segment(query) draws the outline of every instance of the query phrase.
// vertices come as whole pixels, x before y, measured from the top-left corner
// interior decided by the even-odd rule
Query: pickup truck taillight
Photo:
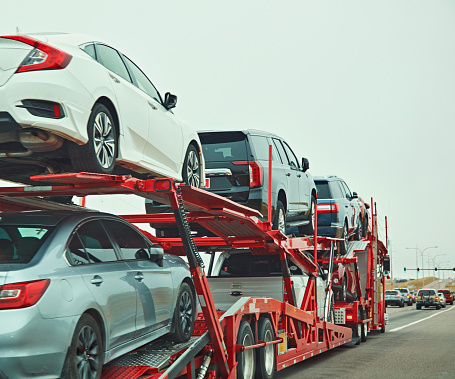
[[[339,211],[339,204],[337,203],[319,203],[317,206],[317,212],[320,213],[338,213]]]
[[[66,53],[60,50],[28,36],[18,35],[12,35],[8,36],[3,36],[0,38],[10,39],[25,43],[33,47],[34,48],[23,61],[17,70],[16,73],[40,70],[49,70],[62,69],[66,67],[72,59],[72,55]]]
[[[50,283],[50,279],[40,280],[8,284],[0,286],[0,310],[13,309],[26,308],[35,305],[46,291]]]
[[[253,161],[249,161],[251,162],[231,162],[235,165],[248,165],[249,167],[249,171],[250,183],[249,187],[252,188],[258,187],[262,186],[263,172],[262,166],[261,166],[259,162]]]

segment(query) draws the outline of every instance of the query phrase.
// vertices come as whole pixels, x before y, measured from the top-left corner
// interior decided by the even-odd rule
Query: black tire
[[[256,360],[256,355],[253,349],[249,349],[242,352],[236,353],[237,367],[237,379],[250,379],[254,378],[255,374]],[[248,322],[241,320],[237,336],[236,344],[246,346],[250,346],[254,344],[254,338],[252,330]]]
[[[421,305],[416,305],[416,309],[419,310],[421,309]]]
[[[441,307],[442,306],[438,305],[436,307],[437,310],[441,309]]]
[[[275,369],[275,365],[276,355],[275,353],[276,345],[268,345],[256,350],[256,354],[257,366],[255,377],[258,379],[272,379],[274,375]],[[258,325],[258,340],[266,342],[270,342],[275,340],[275,333],[273,329],[272,324],[269,318],[260,318]]]
[[[366,211],[364,214],[364,217],[361,223],[362,223],[362,236],[363,238],[367,237],[368,229],[368,215]]]
[[[279,230],[284,234],[286,235],[286,213],[285,208],[283,204],[280,200],[277,200],[277,204],[276,207],[274,220],[272,224],[272,229],[275,230]]]
[[[316,200],[314,196],[311,196],[311,201],[309,219],[308,217],[309,223],[309,224],[299,227],[299,234],[301,235],[305,235],[310,236],[314,235],[314,231],[315,211],[314,213],[315,209]]]
[[[359,216],[358,222],[358,226],[355,232],[354,236],[354,240],[359,241],[362,239],[363,233],[363,229],[362,231],[363,226],[360,218]]]
[[[193,332],[196,309],[196,304],[193,292],[187,283],[183,282],[180,287],[174,312],[172,331],[170,335],[170,339],[178,343],[187,342],[190,338]]]
[[[381,334],[382,333],[385,333],[385,325],[384,327],[380,329]]]
[[[361,342],[365,342],[367,341],[368,331],[368,327],[367,323],[362,323],[361,328]],[[365,311],[361,311],[361,319],[364,320],[368,317],[366,317],[366,313]]]
[[[408,306],[412,306],[413,302],[412,304],[412,299],[409,303],[408,301],[407,304]]]
[[[352,341],[353,341],[355,345],[359,345],[361,341],[361,324],[351,324],[352,334]]]
[[[343,228],[343,232],[341,238],[344,240],[339,242],[340,252],[340,254],[344,255],[347,253],[348,237],[348,231],[347,224],[345,223]]]
[[[404,307],[404,301],[401,301],[400,305],[399,306],[400,308]]]
[[[97,379],[101,378],[102,369],[104,358],[104,350],[102,336],[100,328],[94,318],[87,314],[83,314],[77,324],[72,339],[71,344],[68,350],[62,374],[62,378],[67,379],[71,379],[90,378]]]
[[[184,163],[182,169],[182,174],[183,182],[192,186],[200,188],[202,185],[201,179],[202,177],[201,169],[200,156],[196,149],[193,145],[189,145],[185,156]]]
[[[341,302],[347,302],[347,289],[346,280],[347,282],[346,276],[343,276],[343,278],[340,291],[340,295],[339,297]]]
[[[106,174],[112,174],[115,164],[116,158],[118,154],[118,138],[115,120],[108,109],[102,104],[96,104],[93,108],[87,125],[87,129],[89,141],[84,145],[79,146],[73,142],[70,146],[69,153],[72,165],[74,171],[78,172],[82,171]]]
[[[451,305],[455,304],[452,302],[454,301],[450,302],[450,306]]]

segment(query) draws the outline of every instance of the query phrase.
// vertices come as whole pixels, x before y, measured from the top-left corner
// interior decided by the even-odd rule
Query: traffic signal
[[[417,272],[421,271],[419,270],[421,269],[417,268]]]
[[[436,266],[434,270],[435,270],[436,273],[438,270],[438,268]]]
[[[406,267],[404,267],[404,271],[406,274]]]

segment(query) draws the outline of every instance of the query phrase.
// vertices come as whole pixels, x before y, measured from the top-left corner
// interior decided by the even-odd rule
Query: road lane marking
[[[448,309],[434,314],[430,316],[425,318],[408,324],[403,326],[392,329],[388,332],[395,332],[405,328],[429,319],[445,312],[455,309],[455,307],[452,307]]]

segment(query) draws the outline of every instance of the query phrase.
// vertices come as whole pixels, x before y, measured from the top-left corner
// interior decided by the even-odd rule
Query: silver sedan
[[[2,213],[0,220],[0,326],[0,377],[19,378],[100,377],[103,364],[125,353],[166,334],[175,341],[182,342],[188,340],[192,333],[196,311],[195,294],[188,267],[180,257],[164,254],[162,249],[152,244],[142,233],[119,217],[104,213],[80,211],[76,212],[38,211],[34,212]]]

